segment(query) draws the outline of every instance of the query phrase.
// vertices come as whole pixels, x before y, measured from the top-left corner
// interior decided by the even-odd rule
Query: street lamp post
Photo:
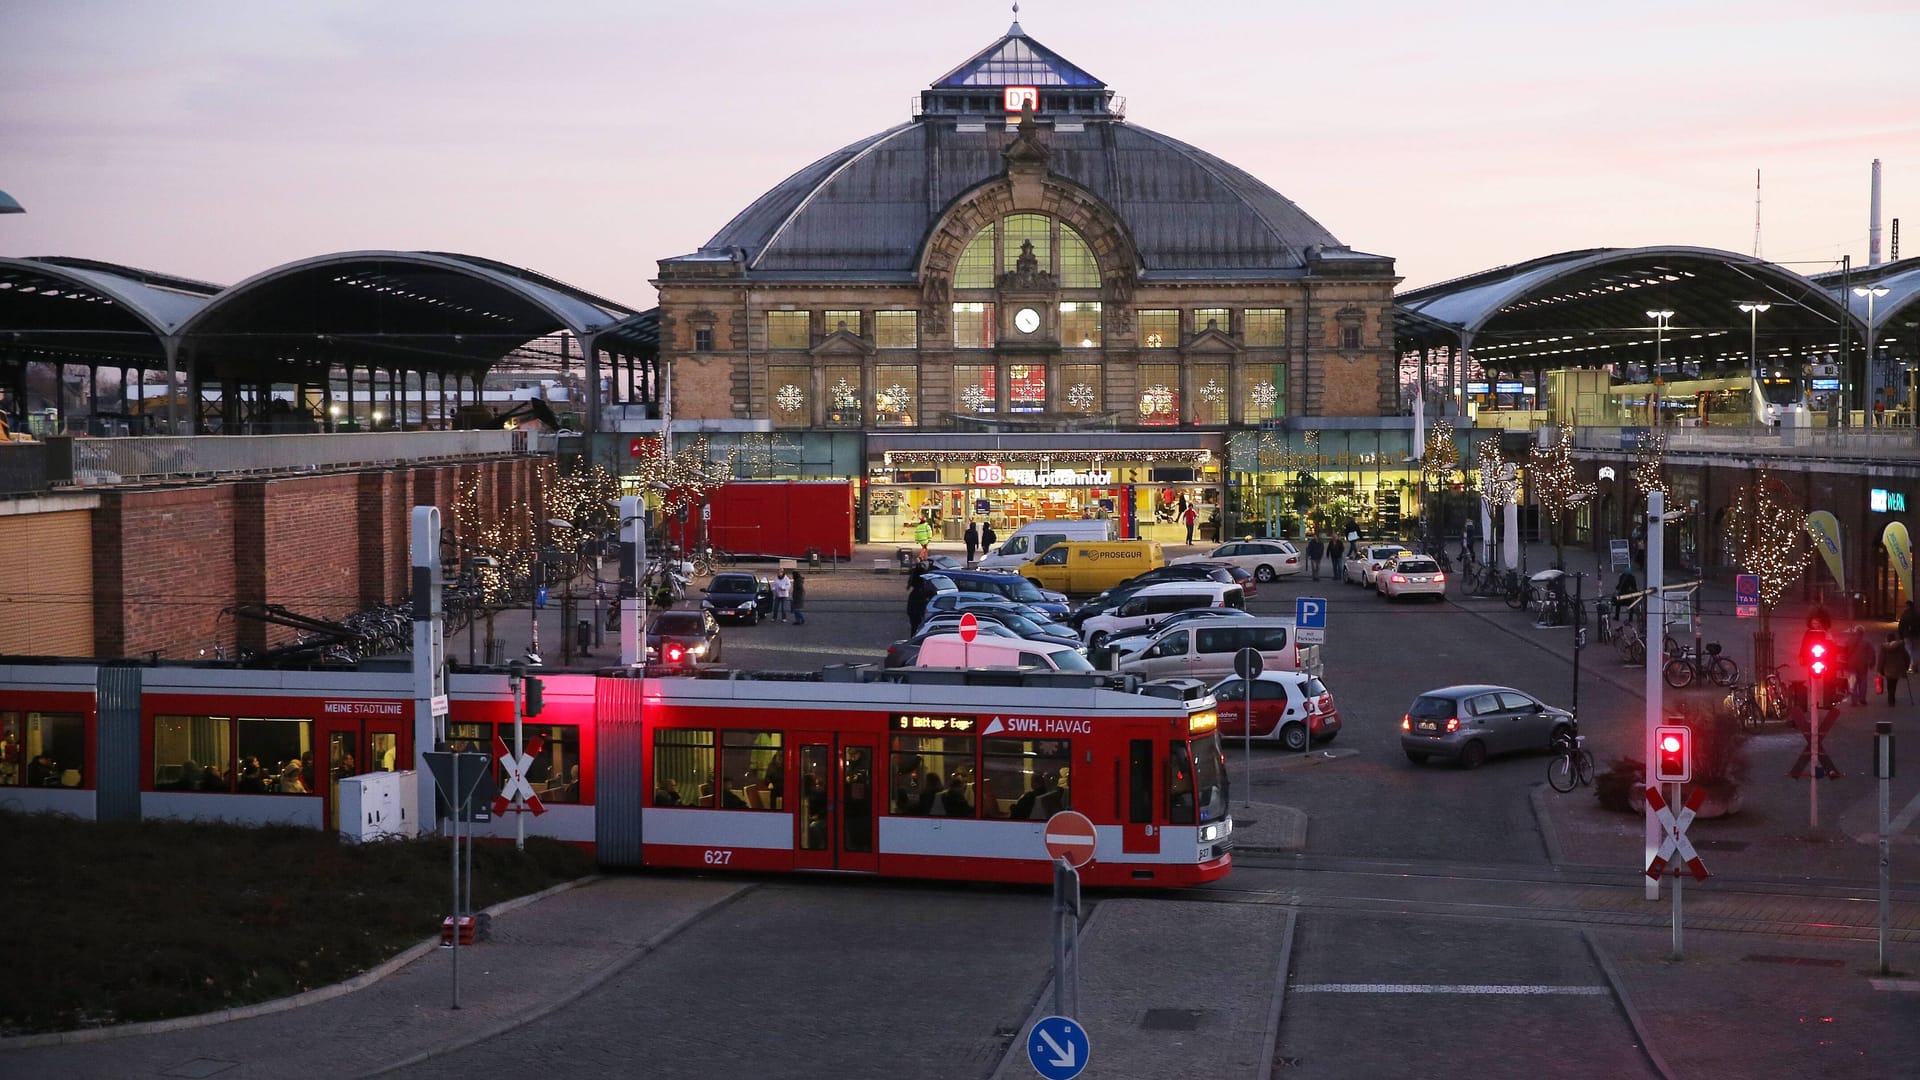
[[[1757,359],[1757,315],[1770,309],[1771,303],[1756,301],[1748,301],[1737,304],[1739,310],[1750,315],[1750,359],[1749,376],[1753,383],[1753,392],[1758,392],[1763,383]]]
[[[1880,285],[1857,286],[1852,289],[1853,295],[1865,298],[1867,302],[1866,335],[1866,358],[1864,364],[1864,372],[1870,386],[1873,386],[1877,359],[1875,347],[1874,303],[1877,298],[1886,296],[1890,291],[1888,287]],[[1863,403],[1867,409],[1871,410],[1871,404]],[[1879,389],[1876,385],[1873,392],[1878,395]],[[1872,415],[1870,410],[1867,415],[1870,419]]]
[[[1662,426],[1661,408],[1662,404],[1660,388],[1663,384],[1663,378],[1661,373],[1663,340],[1664,330],[1676,312],[1666,309],[1650,309],[1646,313],[1649,318],[1655,320],[1656,334],[1656,353],[1651,382],[1653,389],[1651,397],[1652,402],[1650,419],[1652,426]]]

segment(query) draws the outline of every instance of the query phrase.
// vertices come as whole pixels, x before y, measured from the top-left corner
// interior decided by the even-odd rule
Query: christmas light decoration
[[[1427,438],[1427,445],[1420,461],[1423,474],[1433,481],[1443,484],[1450,480],[1453,472],[1459,468],[1460,456],[1455,440],[1453,427],[1449,420],[1442,419],[1435,422]]]
[[[1671,511],[1672,507],[1671,490],[1664,477],[1664,459],[1667,443],[1666,434],[1650,430],[1640,435],[1636,453],[1636,463],[1633,473],[1633,482],[1642,499],[1656,490],[1661,492]]]
[[[1263,412],[1271,410],[1278,401],[1278,392],[1275,386],[1270,382],[1263,381],[1258,383],[1252,388],[1251,395],[1253,403]]]
[[[1597,486],[1580,481],[1577,477],[1574,460],[1571,427],[1561,426],[1557,437],[1549,447],[1534,446],[1530,456],[1530,471],[1536,496],[1541,506],[1547,513],[1556,551],[1556,566],[1563,565],[1561,550],[1563,541],[1561,525],[1574,508],[1592,498],[1597,492]]]
[[[962,390],[960,396],[961,403],[968,412],[981,412],[986,402],[986,392],[980,385],[969,385]]]
[[[804,394],[799,386],[792,384],[785,384],[776,392],[775,399],[777,407],[782,411],[791,413],[799,411],[804,403]]]
[[[637,441],[638,452],[627,480],[628,487],[652,502],[656,500],[659,509],[671,513],[692,504],[731,478],[734,472],[733,453],[729,452],[716,458],[705,436],[699,436],[689,445],[669,456],[662,453],[660,439],[644,438]]]
[[[1813,538],[1806,525],[1807,513],[1781,482],[1763,469],[1756,484],[1739,489],[1727,509],[1725,541],[1740,568],[1760,578],[1760,596],[1763,625],[1768,613],[1783,598],[1789,586],[1803,574],[1812,561],[1815,552]]]
[[[876,405],[880,410],[904,413],[910,411],[912,395],[908,389],[898,382],[889,386],[877,396]]]
[[[1066,399],[1070,408],[1079,411],[1091,411],[1095,401],[1095,395],[1091,386],[1084,383],[1077,383],[1067,391]]]
[[[1479,487],[1483,498],[1494,508],[1518,502],[1520,484],[1516,474],[1510,477],[1507,473],[1510,466],[1503,458],[1496,439],[1486,439],[1479,444],[1476,463]]]
[[[831,391],[834,408],[841,410],[852,410],[858,406],[858,396],[857,389],[844,378],[836,381]]]
[[[1225,395],[1225,389],[1219,385],[1217,381],[1210,379],[1198,390],[1198,396],[1210,406],[1218,405]]]

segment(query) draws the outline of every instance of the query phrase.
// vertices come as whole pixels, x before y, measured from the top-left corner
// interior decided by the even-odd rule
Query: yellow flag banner
[[[1807,515],[1807,527],[1814,539],[1816,547],[1842,592],[1847,588],[1843,557],[1840,546],[1840,527],[1835,515],[1827,511],[1815,511]]]
[[[1883,534],[1883,543],[1889,554],[1889,560],[1898,575],[1906,599],[1914,599],[1912,572],[1913,563],[1911,541],[1907,527],[1898,521],[1887,524]]]

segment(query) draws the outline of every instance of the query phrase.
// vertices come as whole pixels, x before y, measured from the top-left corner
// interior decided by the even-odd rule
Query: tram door
[[[801,733],[796,761],[799,772],[797,789],[803,793],[796,820],[795,866],[801,869],[832,869],[877,872],[875,820],[874,754],[871,742],[837,737],[830,733]]]
[[[402,732],[402,721],[396,719],[376,720],[354,718],[322,720],[321,740],[325,748],[325,759],[317,763],[315,784],[325,801],[325,814],[329,829],[338,831],[339,823],[339,781],[344,777],[379,771],[394,771],[411,766],[412,758]]]

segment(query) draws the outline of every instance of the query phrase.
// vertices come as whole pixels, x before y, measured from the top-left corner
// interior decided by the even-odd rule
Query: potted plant
[[[1742,806],[1742,789],[1750,774],[1750,764],[1741,730],[1736,720],[1715,716],[1712,710],[1693,700],[1681,700],[1669,708],[1668,723],[1682,723],[1693,729],[1692,779],[1682,788],[1702,790],[1706,795],[1696,813],[1696,818],[1714,818],[1738,813]],[[1646,768],[1643,760],[1624,755],[1611,762],[1607,770],[1595,778],[1595,793],[1603,808],[1634,814],[1644,813]]]

